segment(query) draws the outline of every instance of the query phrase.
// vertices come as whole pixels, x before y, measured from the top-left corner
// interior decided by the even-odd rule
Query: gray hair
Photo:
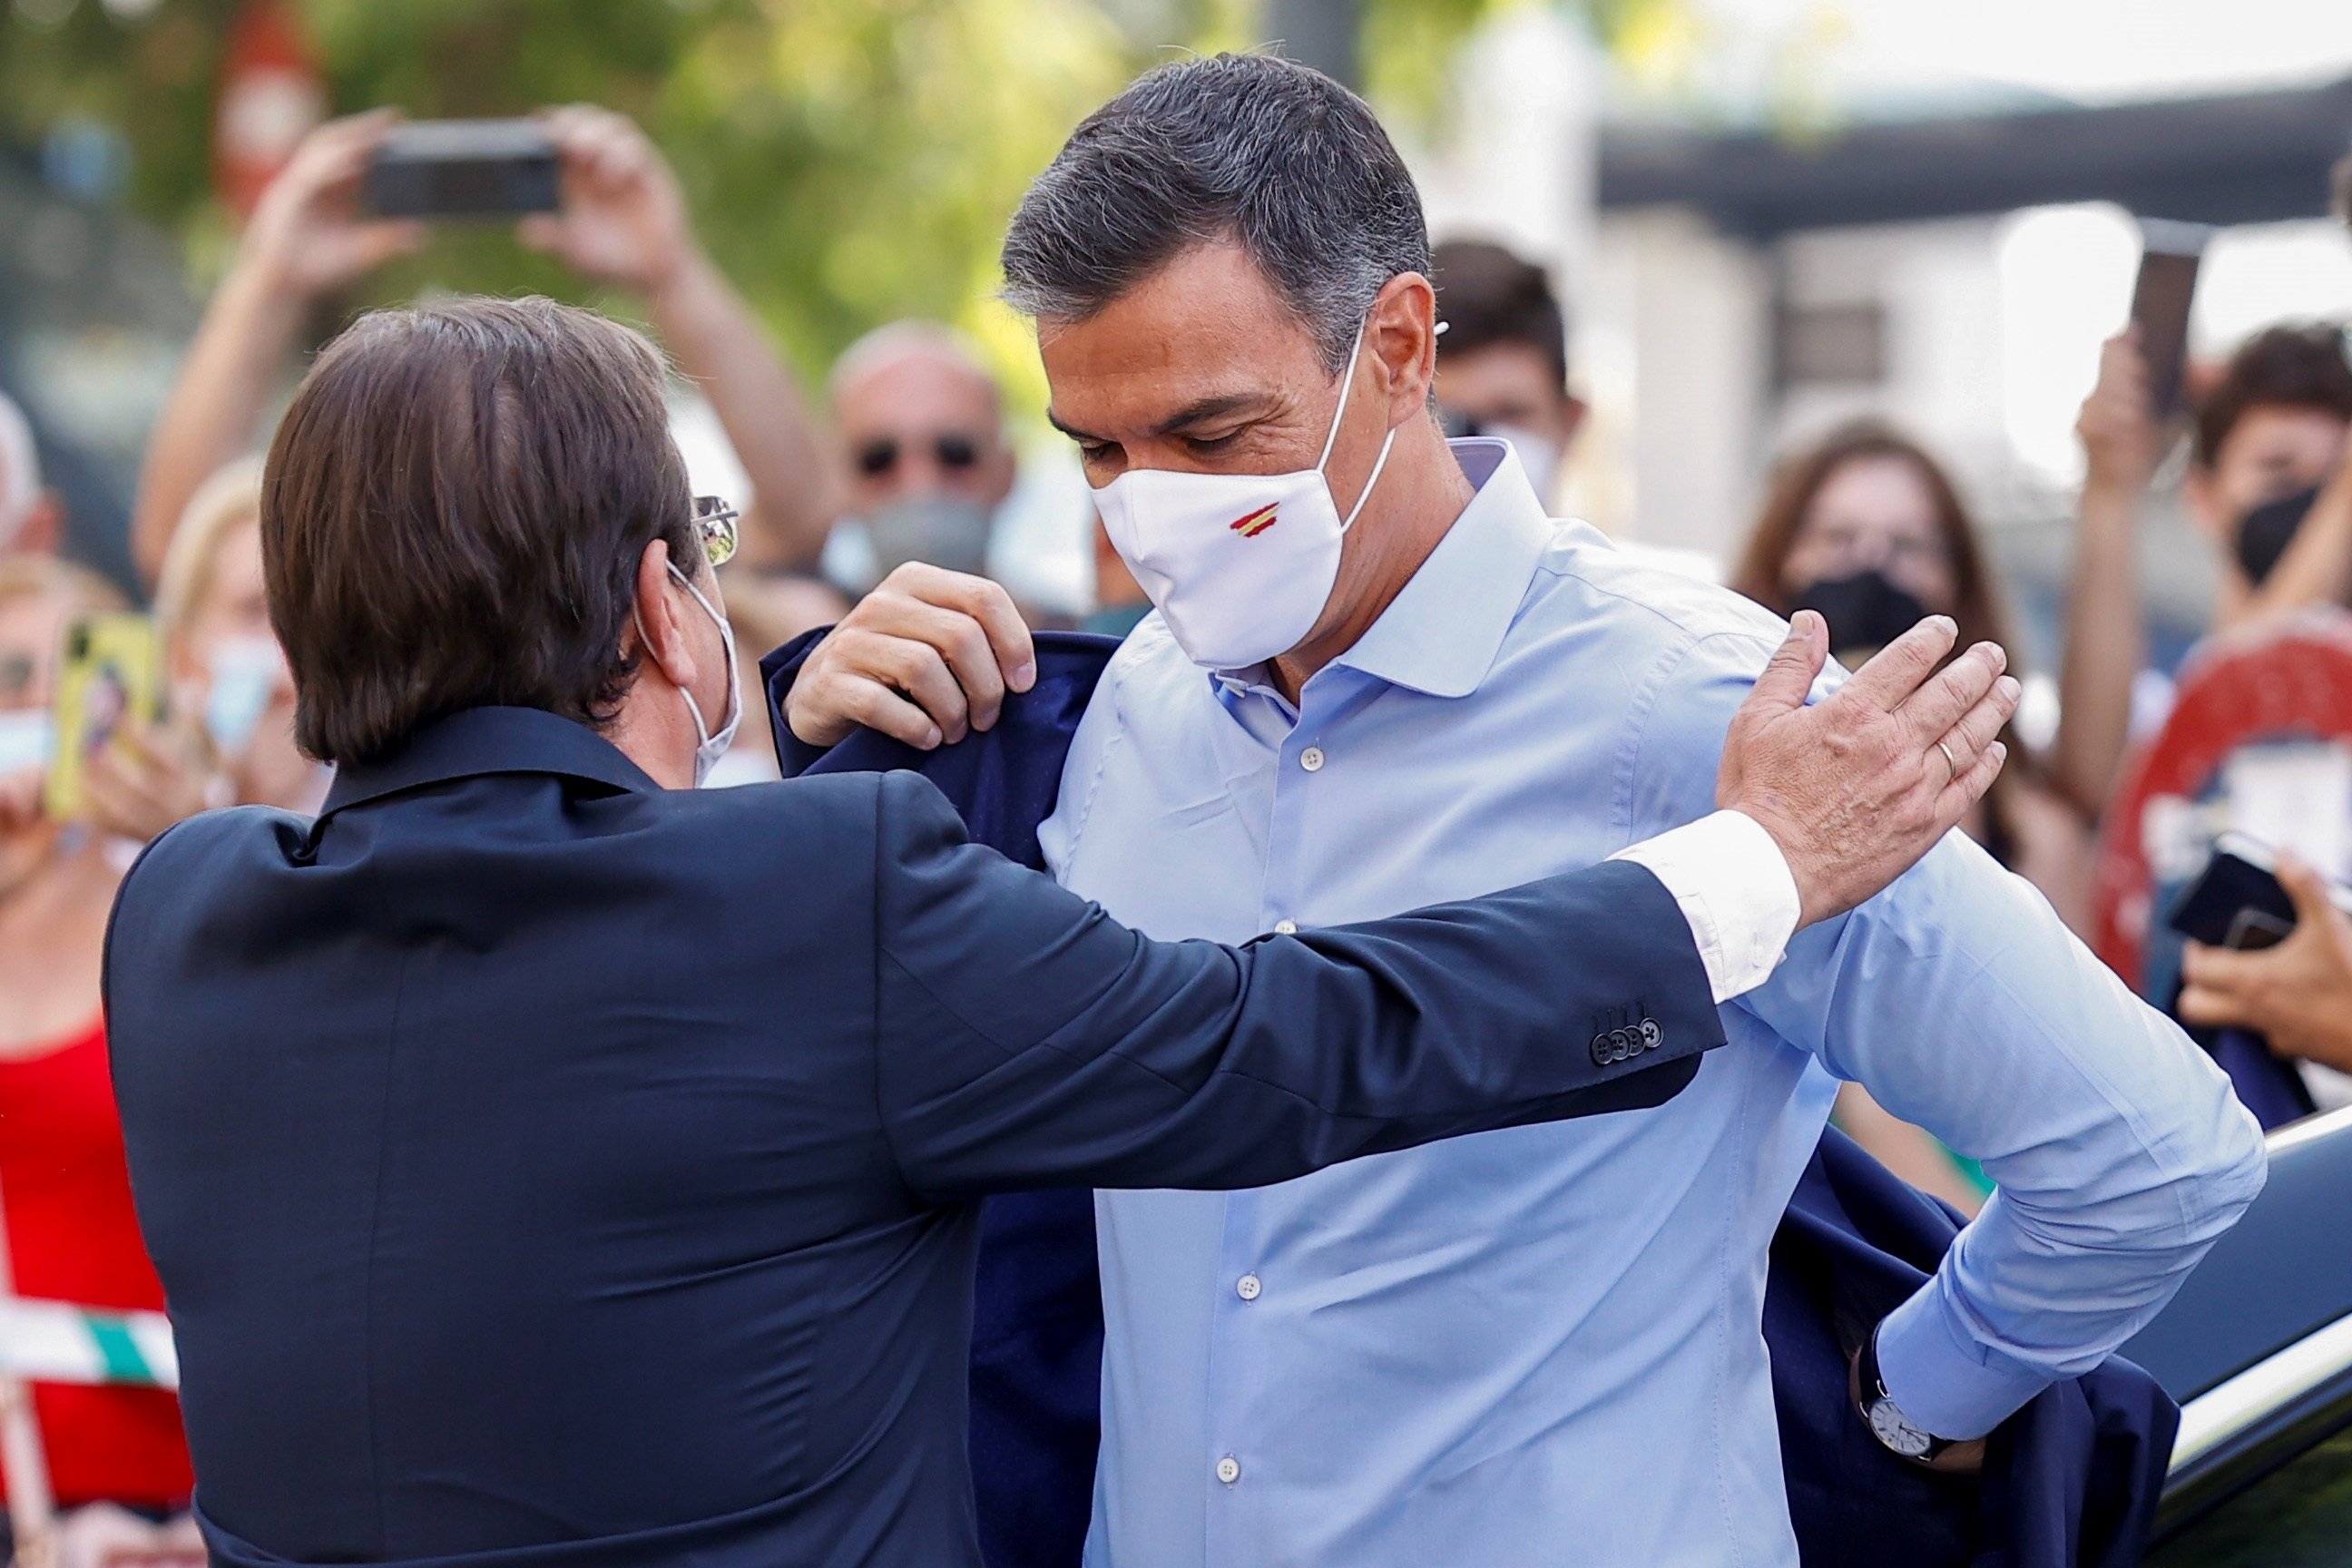
[[[1270,56],[1226,54],[1158,67],[1087,119],[1028,191],[1012,222],[1002,253],[1007,303],[1033,319],[1086,320],[1192,247],[1206,243],[1237,243],[1316,337],[1328,369],[1342,368],[1374,296],[1394,276],[1430,270],[1429,240],[1419,195],[1404,164],[1367,104],[1335,80],[1309,68]]]

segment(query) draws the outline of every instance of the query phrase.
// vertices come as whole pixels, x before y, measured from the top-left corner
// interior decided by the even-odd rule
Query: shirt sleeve
[[[1981,1436],[2049,1384],[2089,1371],[2152,1318],[2263,1185],[2265,1165],[2260,1132],[2220,1071],[2170,1020],[2139,1000],[2072,934],[2036,890],[1955,832],[1886,890],[1851,912],[1799,932],[1773,977],[1733,1005],[1983,1167],[1998,1189],[1926,1285],[1885,1321],[1879,1342],[1882,1373],[1894,1400],[1924,1429],[1955,1441]],[[1698,639],[1663,664],[1632,766],[1633,826],[1690,818],[1710,804],[1724,732],[1773,648],[1767,639],[1738,635]]]
[[[1801,899],[1784,855],[1765,828],[1740,812],[1722,810],[1619,851],[1612,859],[1634,861],[1651,870],[1672,894],[1690,927],[1717,1004],[1728,1001],[1763,984],[1781,960],[1801,914]]]
[[[1654,1104],[1680,1090],[1723,1034],[1704,969],[1674,899],[1647,869],[1608,863],[1476,900],[1242,946],[1149,941],[1054,882],[968,842],[948,802],[919,777],[893,773],[877,788],[876,889],[877,1095],[884,1130],[908,1187],[940,1201],[1040,1185],[1240,1188],[1290,1179],[1339,1161],[1461,1133]]]

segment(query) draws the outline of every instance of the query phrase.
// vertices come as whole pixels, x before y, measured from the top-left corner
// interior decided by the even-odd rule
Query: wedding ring
[[[1936,744],[1937,749],[1944,755],[1951,776],[1957,778],[1958,771],[1957,762],[1947,742],[1939,740]]]

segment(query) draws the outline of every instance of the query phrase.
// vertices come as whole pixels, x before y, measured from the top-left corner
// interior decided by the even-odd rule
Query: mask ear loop
[[[1325,479],[1328,489],[1328,466],[1352,389],[1353,376],[1368,331],[1369,316],[1357,334],[1342,379],[1342,394],[1316,469]],[[1340,524],[1340,531],[1343,534],[1352,528],[1383,470],[1393,446],[1397,428],[1392,426],[1389,430],[1372,469],[1356,502]]]
[[[695,585],[673,563],[667,570],[712,620],[719,626],[726,652],[727,678],[730,694],[729,718],[740,721],[740,685],[730,626]],[[713,734],[694,695],[682,686],[677,689],[694,721],[698,735],[698,746],[708,744]],[[632,617],[643,647],[647,641],[640,615],[633,607]]]

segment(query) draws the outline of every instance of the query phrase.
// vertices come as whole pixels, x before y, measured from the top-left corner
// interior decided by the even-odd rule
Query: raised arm
[[[264,195],[240,241],[235,259],[209,303],[147,447],[134,511],[131,543],[134,561],[149,584],[154,583],[181,514],[199,487],[221,467],[249,450],[308,318],[320,299],[424,241],[424,229],[415,223],[367,219],[358,213],[358,190],[369,157],[397,115],[379,110],[327,123],[310,133]]]
[[[1506,894],[1360,927],[1265,939],[1244,948],[1149,941],[1047,879],[966,843],[954,813],[926,783],[887,773],[877,795],[878,1082],[884,1119],[909,1186],[938,1199],[1044,1185],[1247,1187],[1287,1179],[1339,1161],[1454,1134],[1663,1101],[1687,1081],[1697,1054],[1722,1042],[1706,973],[1673,898],[1648,870],[1621,862]]]
[[[585,276],[630,289],[643,298],[656,331],[680,371],[709,397],[755,490],[743,540],[747,563],[806,569],[820,556],[837,506],[834,472],[817,423],[759,320],[697,243],[675,175],[648,138],[627,118],[598,107],[571,106],[548,111],[544,118],[562,162],[562,209],[524,219],[517,231],[522,244],[550,253]]]
[[[2147,630],[2137,552],[2141,520],[2160,441],[2136,330],[2128,330],[2103,345],[2098,381],[2078,416],[2077,430],[2087,458],[2064,622],[2060,721],[2051,757],[2051,777],[2061,794],[2091,822],[2103,815],[2128,745],[2133,684],[2146,658]]]

